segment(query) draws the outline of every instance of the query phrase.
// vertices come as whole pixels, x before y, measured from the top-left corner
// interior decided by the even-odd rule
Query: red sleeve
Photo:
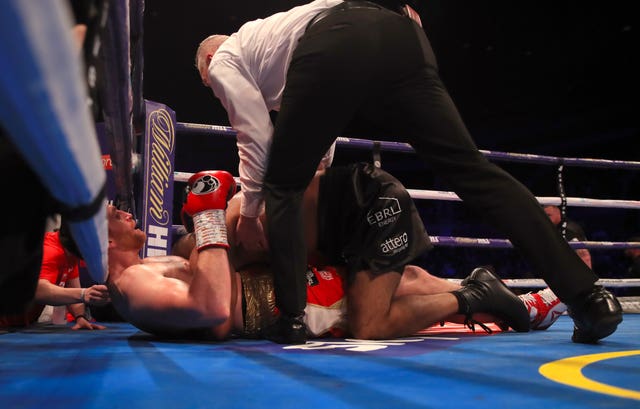
[[[69,279],[79,278],[79,268],[78,263],[76,263],[73,268],[73,270],[69,273],[68,278]]]
[[[54,284],[57,284],[60,266],[66,264],[66,258],[61,244],[57,232],[46,232],[43,247],[43,259],[39,278],[44,279]]]

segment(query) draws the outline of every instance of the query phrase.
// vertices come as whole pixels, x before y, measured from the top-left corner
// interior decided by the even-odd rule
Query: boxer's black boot
[[[530,328],[530,319],[525,305],[499,278],[486,268],[476,268],[462,283],[462,288],[452,292],[458,300],[460,313],[466,316],[466,324],[476,323],[471,316],[476,313],[485,313],[490,314],[518,332],[528,332]]]
[[[265,330],[265,338],[273,342],[281,344],[302,344],[306,343],[307,339],[306,325],[303,321],[303,316],[289,316],[285,314],[281,314],[275,323]]]
[[[621,305],[615,296],[601,286],[595,285],[593,289],[568,305],[568,312],[574,322],[574,329],[572,341],[578,343],[595,343],[600,339],[604,338],[612,334],[616,330],[619,323],[623,321]]]

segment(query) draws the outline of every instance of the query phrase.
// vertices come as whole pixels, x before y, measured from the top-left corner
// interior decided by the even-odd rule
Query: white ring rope
[[[501,279],[508,287],[517,288],[543,288],[548,286],[545,281],[541,279]],[[640,278],[632,278],[630,279],[600,279],[595,283],[607,287],[640,287]],[[454,282],[459,284],[463,279],[446,279],[449,281]]]
[[[487,238],[455,237],[445,236],[430,236],[432,244],[439,246],[460,247],[512,248],[513,246],[510,241],[505,239]],[[594,207],[623,208],[640,209],[640,201],[618,200],[604,200],[581,198],[567,198],[567,205],[573,206]],[[568,243],[572,248],[579,249],[617,249],[636,248],[640,247],[640,242],[583,241],[573,241]],[[407,189],[411,197],[415,199],[447,200],[452,201],[461,201],[461,199],[453,192]],[[556,205],[560,203],[560,198],[554,197],[537,197],[538,201],[544,205]],[[186,182],[194,173],[182,172],[174,172],[174,181]],[[235,177],[236,183],[240,184],[239,178]]]
[[[567,205],[578,207],[624,208],[631,209],[640,209],[640,201],[624,200],[596,199],[572,197],[566,197]],[[462,201],[454,192],[427,190],[407,189],[410,195],[414,199],[439,200],[448,201]],[[558,197],[535,197],[543,205],[559,205],[562,200]],[[174,181],[186,182],[194,173],[180,172],[174,172]],[[239,178],[235,178],[237,184],[240,184]]]
[[[584,207],[622,208],[633,209],[640,209],[640,201],[626,200],[596,199],[572,197],[566,197],[567,206]],[[407,189],[411,197],[415,199],[425,199],[449,201],[462,201],[454,192],[440,191],[425,190]],[[535,197],[543,205],[560,205],[562,200],[558,197]]]

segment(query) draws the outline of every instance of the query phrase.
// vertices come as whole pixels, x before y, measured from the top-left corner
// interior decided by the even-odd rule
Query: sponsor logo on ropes
[[[380,244],[380,249],[384,255],[394,255],[408,248],[408,232],[404,232],[389,238],[384,241]]]
[[[377,225],[378,227],[382,227],[396,221],[398,217],[398,215],[402,213],[402,208],[401,210],[400,204],[397,198],[385,197],[380,197],[377,199],[386,202],[381,209],[376,209],[372,210],[367,213],[367,222],[371,225]]]
[[[174,126],[170,113],[165,109],[160,108],[148,113],[146,136],[146,165],[145,173],[146,177],[144,189],[145,195],[147,245],[146,256],[159,255],[166,255],[168,251],[168,241],[171,218],[171,207],[172,195],[168,194],[172,182],[173,166],[172,154],[174,149],[175,137]]]
[[[488,245],[492,243],[489,239],[479,238],[478,238],[477,238],[455,237],[454,241],[459,244],[473,244]]]
[[[106,170],[111,170],[113,169],[111,156],[108,154],[103,154],[101,158],[102,158],[102,160],[103,168]]]
[[[152,137],[149,154],[149,178],[148,180],[149,213],[155,222],[164,226],[168,224],[170,220],[170,216],[164,202],[165,191],[169,188],[170,177],[172,170],[172,163],[169,156],[174,147],[174,138],[173,125],[169,113],[165,110],[156,110],[150,114],[149,119],[150,130]]]

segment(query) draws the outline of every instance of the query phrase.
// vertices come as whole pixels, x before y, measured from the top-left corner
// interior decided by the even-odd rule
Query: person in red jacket
[[[23,313],[0,316],[0,327],[22,327],[34,324],[42,313],[46,305],[60,306],[65,305],[75,322],[72,329],[104,329],[105,327],[90,321],[85,309],[85,305],[104,305],[111,300],[106,286],[101,284],[85,288],[81,288],[79,276],[79,267],[83,262],[79,255],[79,252],[64,223],[60,230],[52,232],[46,232],[44,236],[43,257],[35,297]]]

